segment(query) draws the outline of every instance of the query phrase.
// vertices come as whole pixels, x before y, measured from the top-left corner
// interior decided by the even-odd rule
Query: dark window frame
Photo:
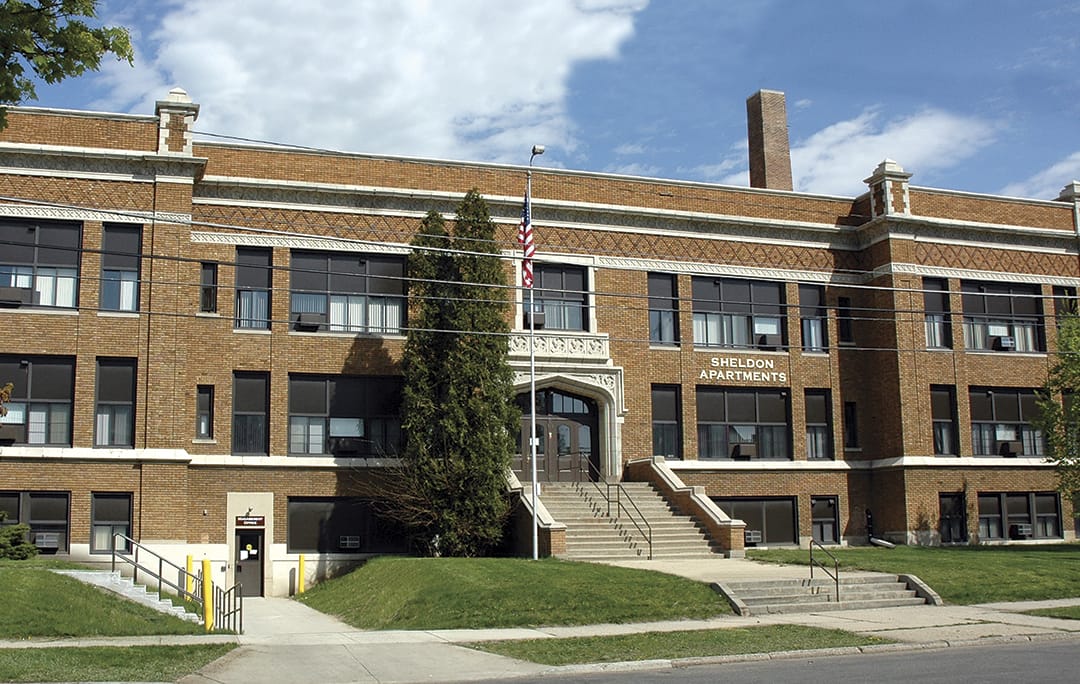
[[[104,224],[102,230],[101,273],[99,308],[104,311],[134,313],[140,311],[141,276],[142,226],[126,224]]]
[[[811,496],[810,502],[811,512],[811,522],[812,538],[822,544],[840,544],[840,514],[839,497],[835,495]],[[831,509],[831,514],[826,515],[822,512],[824,507]],[[831,535],[826,534],[831,530]]]
[[[808,388],[804,390],[804,417],[806,437],[806,452],[807,460],[835,460],[835,452],[833,444],[831,392],[829,389]]]
[[[680,343],[679,328],[678,285],[677,275],[668,273],[655,273],[649,272],[647,276],[649,311],[649,338],[651,344],[659,345],[676,346]]]
[[[127,358],[98,357],[97,362],[95,392],[95,413],[94,446],[100,448],[134,448],[135,444],[137,363],[137,359]],[[129,374],[129,378],[125,383],[120,374]]]
[[[941,543],[967,543],[969,538],[967,526],[967,512],[965,494],[961,492],[939,492],[939,533]]]
[[[11,381],[14,387],[11,399],[7,404],[8,414],[0,419],[6,439],[11,439],[15,445],[72,446],[74,402],[75,362],[74,357],[29,355],[1,355],[0,360],[0,371],[5,375],[4,382]],[[43,430],[43,439],[32,439]]]
[[[681,385],[654,384],[651,389],[652,449],[653,455],[659,455],[672,459],[682,459],[682,444],[683,440],[682,419]]]
[[[399,454],[402,446],[401,415],[403,380],[400,376],[373,376],[289,374],[288,455],[293,456],[324,456],[387,457]]]
[[[790,392],[785,388],[763,389],[699,386],[697,390],[697,414],[698,458],[703,460],[793,460]],[[753,446],[752,453],[748,454],[740,445]],[[778,416],[774,404],[778,401],[783,403]]]
[[[234,325],[238,329],[267,330],[271,328],[273,297],[272,289],[273,253],[271,248],[259,248],[237,247],[235,272],[236,300],[235,310],[236,314]]]
[[[270,373],[262,371],[233,371],[232,430],[232,453],[240,455],[269,455],[270,411]],[[261,397],[256,396],[259,390],[257,384],[262,384]]]
[[[199,384],[196,390],[196,415],[195,438],[201,440],[214,440],[214,385]]]
[[[16,220],[0,219],[0,287],[12,287],[29,290],[32,307],[78,309],[80,296],[82,227],[80,223]]]
[[[827,309],[825,305],[825,289],[823,285],[805,284],[799,284],[798,291],[800,310],[800,335],[803,352],[827,353],[829,349]]]
[[[930,391],[933,447],[935,456],[959,456],[959,427],[957,415],[956,393],[955,386],[947,385],[930,385]]]
[[[973,281],[961,281],[964,345],[967,351],[1041,353],[1046,351],[1042,295],[1038,285]],[[1004,340],[1011,340],[1011,344],[1006,344]]]
[[[115,534],[122,534],[126,537],[131,538],[131,530],[133,515],[133,494],[129,492],[91,492],[90,554],[110,554],[113,549],[112,542]],[[103,515],[106,511],[99,511],[99,501],[103,504],[101,508],[108,508],[114,513],[119,509],[115,506],[104,506],[105,501],[119,501],[126,502],[126,517],[115,516],[111,518]],[[104,548],[100,546],[98,536],[99,528],[107,529],[109,542]],[[117,551],[126,552],[130,549],[126,541],[121,540],[121,544],[116,547]]]
[[[787,347],[787,324],[788,308],[784,283],[779,281],[736,278],[719,278],[696,275],[692,280],[693,324],[693,338],[696,347],[768,350],[780,350]]]
[[[947,349],[952,348],[952,332],[950,298],[950,293],[947,279],[925,277],[922,284],[923,290],[925,330],[925,341],[927,349]]]
[[[290,307],[289,320],[295,330],[382,334],[401,334],[407,315],[406,280],[406,259],[402,256],[352,252],[325,252],[293,249],[290,255]]]
[[[836,312],[837,318],[838,340],[840,344],[847,345],[855,345],[854,320],[852,301],[850,297],[843,296],[837,298],[837,307]]]
[[[1021,491],[1019,492],[978,492],[979,528],[979,539],[1004,540],[1033,539],[1063,539],[1060,498],[1057,492],[1033,491]],[[1040,512],[1040,501],[1044,507],[1047,502],[1052,502],[1054,510],[1050,513]],[[1025,525],[1030,529],[1031,535],[1021,534],[1027,530],[1018,528]],[[1053,531],[1048,533],[1049,526],[1053,526]]]
[[[289,496],[286,505],[286,545],[288,553],[389,553],[407,551],[407,539],[394,524],[380,517],[371,500],[360,497],[295,497]],[[317,530],[311,530],[313,521]]]
[[[746,547],[752,547],[760,544],[771,545],[800,545],[799,524],[799,506],[797,497],[711,497],[716,504],[730,517],[743,520],[748,524],[744,533]],[[760,541],[750,536],[756,531],[761,537]],[[760,524],[763,529],[751,528],[754,524]],[[776,531],[776,523],[781,523],[781,531]],[[770,519],[774,528],[770,531]],[[745,510],[747,508],[760,510]]]
[[[588,332],[591,326],[590,289],[589,268],[571,264],[543,263],[534,263],[535,283],[532,293],[534,309],[544,315],[543,327],[548,330],[558,330]],[[523,322],[523,328],[527,328],[530,322],[526,316]]]
[[[1038,391],[1034,389],[970,386],[969,393],[970,425],[973,455],[981,457],[1012,456],[1041,457],[1046,454],[1046,441],[1036,424],[1038,416]],[[1020,451],[1011,450],[1019,443]]]
[[[852,401],[845,401],[843,404],[843,423],[844,445],[844,449],[860,449],[860,444],[859,436],[857,402]]]
[[[214,262],[201,262],[200,267],[200,313],[218,313],[218,263]]]

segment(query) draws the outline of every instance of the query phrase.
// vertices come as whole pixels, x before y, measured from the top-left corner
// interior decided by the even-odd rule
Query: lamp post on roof
[[[527,314],[529,325],[530,389],[530,434],[529,439],[531,483],[532,531],[532,559],[537,560],[539,556],[537,500],[539,487],[536,464],[538,440],[536,433],[536,392],[535,345],[536,313],[534,307],[533,275],[532,258],[535,252],[535,245],[532,232],[531,205],[531,183],[533,163],[536,157],[543,154],[545,150],[544,145],[533,145],[529,162],[524,209],[519,232],[519,241],[523,247],[522,278],[523,285],[529,290],[529,298]]]

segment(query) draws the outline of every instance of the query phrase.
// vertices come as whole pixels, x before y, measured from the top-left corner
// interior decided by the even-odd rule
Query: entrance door
[[[537,391],[536,412],[537,460],[536,464],[537,480],[541,482],[560,482],[587,481],[599,479],[599,464],[596,404],[591,400],[553,390]],[[518,404],[522,411],[518,455],[514,461],[515,473],[521,481],[531,481],[531,449],[528,440],[532,419],[529,410],[529,394],[518,395]]]
[[[235,562],[236,572],[235,581],[242,584],[242,595],[246,597],[250,596],[257,597],[263,595],[263,551],[264,529],[236,529],[236,557]]]

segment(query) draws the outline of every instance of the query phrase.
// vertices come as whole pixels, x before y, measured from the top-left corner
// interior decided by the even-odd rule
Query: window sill
[[[52,315],[75,316],[79,315],[79,311],[75,308],[63,307],[52,307],[28,305],[27,306],[9,307],[0,307],[0,314],[17,314],[22,313]]]
[[[220,314],[216,312],[199,311],[195,313],[196,317],[210,318],[219,319],[223,317]]]
[[[140,317],[140,312],[116,311],[109,310],[109,311],[100,310],[96,313],[98,317],[117,318],[123,318],[136,319]]]
[[[196,438],[191,441],[192,444],[216,444],[218,443],[216,439],[208,438],[210,439],[204,438]]]
[[[355,338],[359,337],[372,338],[405,339],[405,334],[398,332],[381,332],[359,331],[352,332],[348,331],[301,331],[289,329],[288,334],[292,336],[342,338]]]
[[[234,327],[233,331],[240,334],[261,335],[270,335],[272,331],[269,329],[239,328]]]
[[[677,351],[681,349],[681,345],[677,342],[672,343],[650,342],[649,349],[652,350]]]
[[[1039,350],[1033,351],[1005,351],[981,349],[969,349],[965,348],[964,352],[971,354],[1011,357],[1044,358],[1047,356],[1047,352]]]

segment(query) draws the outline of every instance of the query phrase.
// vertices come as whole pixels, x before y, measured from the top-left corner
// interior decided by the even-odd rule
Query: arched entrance
[[[548,388],[536,391],[536,434],[538,438],[536,470],[538,482],[554,482],[593,481],[600,479],[600,471],[597,404],[593,400],[554,389]],[[517,404],[522,412],[517,452],[513,462],[513,469],[520,481],[531,481],[531,450],[528,440],[532,419],[529,407],[529,392],[517,395]]]

